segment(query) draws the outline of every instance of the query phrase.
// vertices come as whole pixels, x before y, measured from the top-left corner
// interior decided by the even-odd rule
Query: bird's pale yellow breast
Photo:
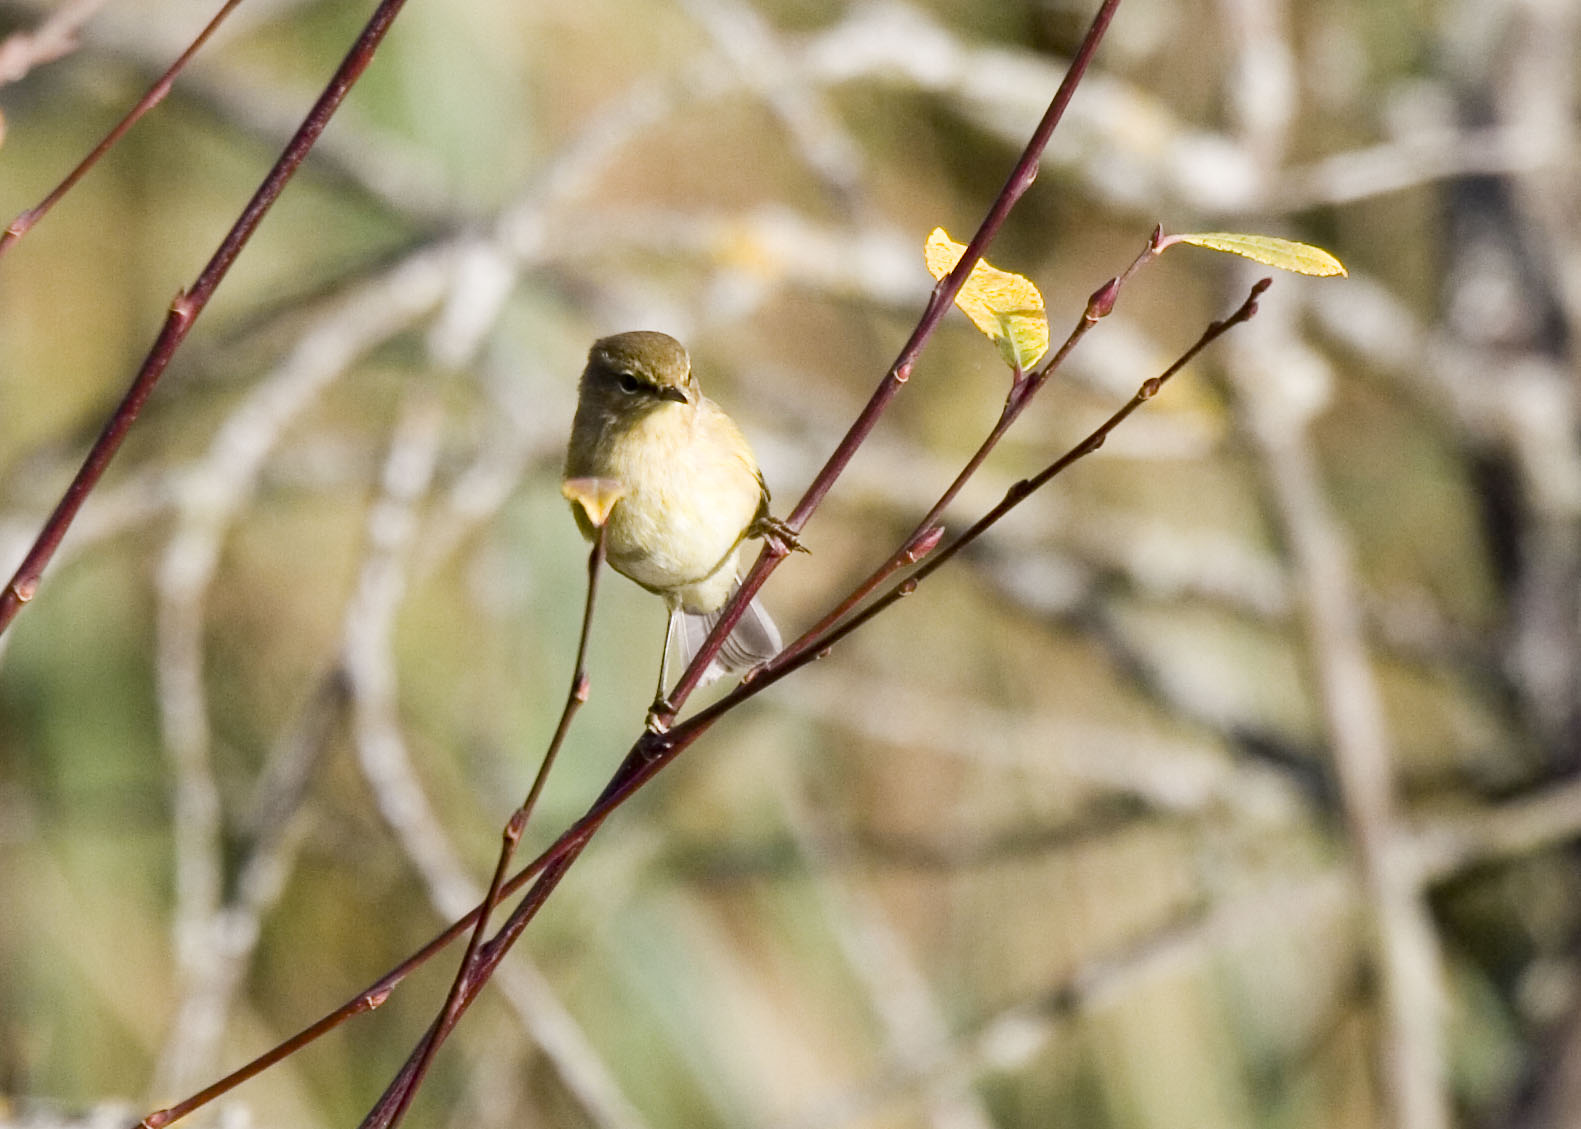
[[[612,566],[648,588],[679,599],[689,610],[711,611],[727,596],[734,578],[737,547],[764,506],[763,489],[752,453],[737,426],[713,402],[701,397],[696,404],[663,402],[637,413],[604,412],[596,419],[585,398],[579,409],[566,475],[614,478],[627,490],[611,514],[605,537]],[[586,442],[577,444],[576,430]]]

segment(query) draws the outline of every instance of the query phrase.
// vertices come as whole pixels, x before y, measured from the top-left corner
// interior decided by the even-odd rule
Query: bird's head
[[[581,396],[594,402],[611,415],[627,418],[644,414],[667,403],[695,404],[700,395],[687,352],[678,341],[666,334],[652,331],[632,331],[600,339],[590,349],[587,366],[582,376]]]

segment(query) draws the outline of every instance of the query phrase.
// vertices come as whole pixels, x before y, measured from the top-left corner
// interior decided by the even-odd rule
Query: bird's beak
[[[668,400],[683,404],[690,403],[683,389],[675,386],[666,386],[659,389],[658,395],[661,400]]]

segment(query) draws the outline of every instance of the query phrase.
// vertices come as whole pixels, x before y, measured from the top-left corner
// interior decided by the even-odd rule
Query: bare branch
[[[326,88],[193,285],[174,299],[163,327],[128,390],[92,446],[86,460],[8,584],[0,592],[0,633],[36,592],[42,574],[86,498],[99,481],[181,343],[261,221],[298,168],[373,55],[406,0],[382,0]]]

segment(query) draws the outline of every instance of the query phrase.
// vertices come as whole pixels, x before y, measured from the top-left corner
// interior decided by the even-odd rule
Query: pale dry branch
[[[251,943],[240,941],[232,913],[222,908],[221,811],[210,764],[212,738],[204,682],[204,625],[207,597],[227,534],[252,496],[264,464],[294,420],[367,351],[427,312],[444,292],[448,265],[442,253],[414,257],[330,309],[303,337],[286,361],[257,385],[220,427],[206,456],[181,478],[177,491],[177,524],[158,571],[158,696],[166,752],[171,765],[177,864],[175,923],[181,998],[158,1074],[158,1092],[183,1092],[211,1072],[229,999],[240,977],[236,957],[250,952]]]
[[[107,0],[70,0],[55,9],[36,27],[28,31],[16,31],[0,42],[0,85],[17,82],[35,68],[62,58],[78,49],[82,30]]]
[[[1445,882],[1476,868],[1490,866],[1566,846],[1581,837],[1581,780],[1566,780],[1527,796],[1450,814],[1438,814],[1421,820],[1414,838],[1416,866],[1425,882]]]
[[[1510,197],[1521,229],[1510,238],[1511,265],[1532,275],[1517,298],[1529,322],[1520,344],[1557,379],[1539,382],[1528,378],[1508,399],[1528,441],[1522,467],[1531,482],[1527,500],[1533,512],[1519,549],[1524,563],[1517,591],[1511,658],[1544,744],[1556,748],[1571,746],[1581,728],[1581,437],[1581,387],[1575,378],[1581,355],[1581,139],[1576,109],[1581,87],[1581,18],[1571,4],[1521,0],[1510,6],[1498,61],[1490,64],[1482,79],[1492,88],[1496,117],[1524,148],[1548,160],[1550,168],[1535,167],[1511,178]],[[1554,325],[1546,325],[1534,310],[1552,308]],[[1516,370],[1525,376],[1532,367],[1524,363]]]
[[[1266,945],[1285,937],[1331,935],[1355,912],[1355,879],[1340,867],[1315,873],[1283,876],[1258,889],[1172,923],[1116,951],[1087,962],[1040,998],[1023,1001],[986,1017],[962,1031],[932,1045],[908,1062],[894,1061],[861,1086],[809,1102],[807,1110],[776,1124],[773,1129],[838,1129],[868,1122],[942,1084],[969,1086],[992,1074],[1012,1072],[1029,1065],[1070,1018],[1120,1000],[1158,980],[1187,976],[1233,949]]]
[[[1234,408],[1254,454],[1271,520],[1282,536],[1306,639],[1324,731],[1367,912],[1372,963],[1379,982],[1381,1025],[1378,1050],[1385,1105],[1395,1129],[1450,1129],[1452,1122],[1445,1029],[1448,1008],[1438,937],[1418,875],[1407,850],[1395,786],[1392,744],[1365,633],[1362,596],[1344,531],[1327,498],[1309,427],[1325,406],[1332,375],[1323,359],[1301,345],[1293,303],[1255,322],[1227,351]],[[1257,163],[1261,183],[1275,182],[1286,155],[1298,108],[1288,3],[1257,5],[1227,0],[1227,10],[1240,30],[1238,65],[1243,74],[1261,74],[1263,81],[1232,86],[1241,139]]]
[[[886,1056],[899,1069],[927,1078],[925,1063],[934,1047],[949,1040],[944,1010],[902,936],[875,898],[866,896],[857,881],[828,867],[825,859],[842,851],[838,831],[826,812],[806,794],[808,781],[792,778],[777,788],[793,838],[807,864],[821,910],[851,970],[867,992],[868,1000],[884,1032]],[[995,1123],[986,1105],[971,1087],[971,1079],[948,1074],[923,1082],[927,1123],[934,1129],[990,1129]]]
[[[1336,153],[1313,162],[1284,169],[1269,192],[1266,207],[1276,213],[1298,213],[1321,207],[1339,207],[1381,196],[1474,176],[1517,176],[1532,173],[1561,171],[1573,167],[1575,157],[1529,147],[1518,132],[1504,127],[1460,128],[1451,125]]]
[[[1305,808],[1302,796],[1282,774],[1253,763],[1239,762],[1212,744],[1075,720],[1051,713],[1024,713],[1000,709],[932,688],[921,688],[875,678],[856,688],[845,678],[812,670],[785,690],[786,704],[845,733],[931,755],[965,759],[986,769],[1036,774],[1058,788],[1063,799],[1075,803],[1086,791],[1102,797],[1135,799],[1162,813],[1200,817],[1228,813],[1252,826],[1275,828],[1293,826]]]
[[[266,917],[278,901],[293,870],[307,822],[301,817],[308,779],[342,707],[341,686],[332,678],[319,687],[270,751],[264,770],[265,783],[247,827],[248,848],[239,867],[233,896],[222,905],[211,906],[208,917],[188,923],[195,951],[182,954],[180,996],[160,1058],[154,1092],[181,1092],[212,1072],[227,1019],[244,984]]]
[[[128,1104],[115,1102],[103,1102],[89,1109],[72,1111],[50,1107],[42,1103],[24,1103],[18,1109],[0,1109],[0,1129],[123,1129],[136,1115]]]
[[[1581,353],[1581,239],[1581,204],[1581,128],[1577,121],[1577,99],[1581,92],[1581,66],[1576,59],[1581,46],[1581,17],[1574,5],[1546,0],[1517,0],[1508,10],[1504,44],[1486,79],[1493,88],[1497,117],[1514,144],[1532,157],[1532,164],[1511,178],[1516,207],[1537,239],[1531,240],[1539,268],[1544,271],[1568,328],[1568,355],[1573,366]]]
[[[407,559],[418,530],[418,508],[429,489],[439,452],[444,413],[432,389],[415,388],[408,393],[390,441],[379,494],[368,514],[365,550],[355,589],[347,605],[343,629],[342,662],[351,698],[352,729],[358,764],[381,816],[420,879],[430,902],[443,917],[460,916],[475,903],[476,891],[425,794],[408,751],[399,718],[397,678],[393,642],[395,618],[407,586]]]
[[[751,5],[740,0],[684,0],[684,8],[704,29],[733,68],[737,80],[765,103],[779,120],[795,146],[803,164],[813,171],[845,215],[854,221],[864,214],[864,153],[827,104],[822,92],[791,65],[790,48],[769,21]]]
[[[421,545],[417,547],[412,568],[417,579],[426,579],[455,553],[473,531],[489,525],[511,498],[526,475],[549,459],[556,467],[563,457],[563,420],[570,417],[569,401],[562,413],[547,408],[545,402],[553,382],[548,373],[537,370],[504,372],[487,360],[479,366],[479,384],[494,410],[490,418],[495,421],[479,444],[475,458],[457,474],[435,506]]]
[[[1382,1025],[1380,1052],[1385,1095],[1397,1129],[1446,1129],[1453,1124],[1447,1089],[1445,1034],[1446,1003],[1439,943],[1403,831],[1394,781],[1392,747],[1362,625],[1361,599],[1344,533],[1327,500],[1307,429],[1322,401],[1299,390],[1286,370],[1273,368],[1273,358],[1288,356],[1292,344],[1289,324],[1270,317],[1232,353],[1231,376],[1238,409],[1266,485],[1269,506],[1285,540],[1315,673],[1316,689],[1350,839],[1365,896],[1374,965],[1379,978]]]

